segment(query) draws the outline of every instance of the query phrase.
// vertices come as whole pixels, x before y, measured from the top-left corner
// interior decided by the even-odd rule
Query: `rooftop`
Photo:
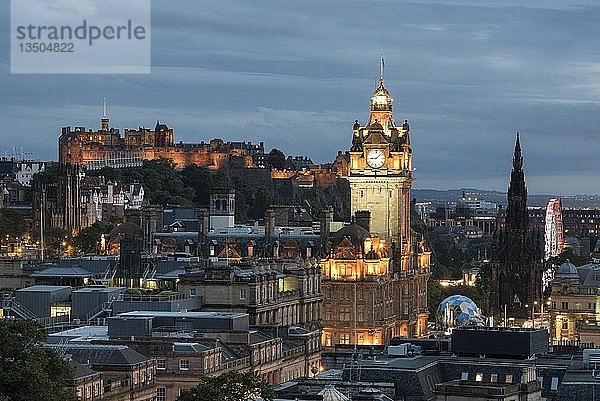
[[[235,312],[205,312],[161,311],[134,311],[130,312],[122,313],[117,316],[124,317],[176,317],[202,319],[202,318],[221,319],[227,319],[247,316],[247,313]]]

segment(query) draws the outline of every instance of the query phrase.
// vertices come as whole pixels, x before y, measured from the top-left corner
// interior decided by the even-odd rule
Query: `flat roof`
[[[205,312],[161,311],[132,311],[119,314],[118,317],[172,317],[195,318],[229,319],[231,318],[248,316],[248,313],[234,312]]]
[[[108,326],[82,326],[75,328],[54,333],[48,335],[48,340],[55,339],[69,338],[72,340],[82,341],[81,342],[94,340],[101,339],[108,339]]]
[[[126,287],[114,287],[96,286],[92,286],[90,287],[86,287],[73,291],[73,293],[81,293],[102,292],[107,292],[109,293],[117,291],[126,290]]]
[[[70,291],[72,287],[68,286],[61,286],[39,285],[35,285],[33,286],[32,286],[16,290],[16,292],[49,292],[58,291],[62,290],[67,289]]]
[[[459,357],[453,357],[448,355],[430,356],[419,355],[412,357],[400,357],[378,356],[375,360],[371,359],[365,359],[361,360],[361,368],[386,369],[386,368],[404,370],[418,370],[423,368],[432,363],[441,362],[445,363],[466,364],[492,364],[500,366],[505,365],[515,366],[516,365],[531,365],[539,367],[544,366],[571,366],[573,362],[571,359],[555,358],[549,358],[543,357],[531,359],[506,358],[470,357],[461,356]]]

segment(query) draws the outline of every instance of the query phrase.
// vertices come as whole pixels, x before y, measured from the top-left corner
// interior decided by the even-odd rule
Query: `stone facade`
[[[191,144],[175,143],[173,129],[158,121],[154,129],[140,128],[133,130],[126,129],[123,136],[118,129],[110,128],[108,118],[102,118],[100,130],[94,131],[90,129],[86,131],[85,127],[63,127],[59,140],[59,162],[64,163],[70,163],[84,166],[89,169],[99,169],[106,166],[118,168],[140,166],[143,160],[152,160],[164,158],[171,160],[177,168],[182,168],[188,165],[194,164],[216,170],[221,168],[233,158],[240,160],[245,167],[264,167],[264,143],[256,144],[244,142],[224,142],[219,139],[213,139],[209,143]]]
[[[490,296],[491,314],[501,314],[505,307],[511,316],[528,317],[527,306],[542,301],[543,244],[542,233],[541,229],[531,229],[527,209],[527,189],[525,185],[523,166],[523,159],[518,133],[513,158],[513,165],[508,193],[508,203],[504,228],[497,232],[492,253],[492,271]]]
[[[351,210],[356,222],[341,229],[331,237],[323,262],[323,283],[325,316],[322,340],[325,347],[354,344],[382,344],[394,336],[420,336],[425,334],[428,314],[427,303],[427,281],[429,277],[430,252],[410,229],[410,191],[412,184],[412,151],[410,147],[409,126],[407,120],[400,126],[396,126],[392,109],[393,100],[384,85],[383,76],[371,99],[371,109],[368,121],[364,127],[357,120],[354,125],[348,166],[351,195]],[[340,152],[335,162],[343,172],[345,158]]]

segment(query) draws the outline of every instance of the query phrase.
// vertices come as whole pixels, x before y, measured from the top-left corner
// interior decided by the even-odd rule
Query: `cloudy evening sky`
[[[9,1],[0,0],[0,146],[22,148],[43,159],[56,159],[58,134],[62,125],[99,127],[101,96],[109,97],[111,123],[117,128],[153,127],[157,118],[175,129],[175,140],[191,143],[218,137],[228,140],[264,141],[267,150],[277,146],[287,154],[308,155],[316,162],[332,161],[338,149],[349,149],[353,121],[367,119],[370,98],[379,69],[379,54],[385,53],[386,84],[394,99],[396,119],[411,121],[416,188],[450,188],[471,187],[506,190],[516,130],[521,131],[527,181],[531,193],[600,193],[599,155],[600,147],[600,4],[595,0],[556,1],[552,0],[454,1],[343,0],[259,1],[152,0],[152,73],[148,75],[11,75],[9,65]]]

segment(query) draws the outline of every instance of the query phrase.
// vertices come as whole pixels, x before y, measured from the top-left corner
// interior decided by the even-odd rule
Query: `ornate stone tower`
[[[492,263],[492,270],[491,299],[492,313],[500,313],[506,306],[514,315],[526,315],[525,305],[532,306],[535,301],[541,301],[543,261],[543,244],[540,230],[530,230],[527,206],[527,189],[525,183],[523,167],[523,159],[520,142],[519,134],[517,133],[510,184],[508,190],[508,205],[505,218],[505,228],[497,230]]]
[[[370,231],[389,244],[403,245],[409,243],[410,227],[410,190],[413,180],[411,172],[412,152],[410,147],[409,126],[406,120],[402,126],[396,126],[392,110],[393,100],[385,86],[382,73],[380,84],[371,97],[371,105],[369,118],[366,126],[361,126],[357,120],[354,125],[350,160],[351,214],[363,210],[369,210],[371,214],[371,224]]]
[[[410,228],[410,190],[412,183],[409,127],[406,119],[402,126],[396,126],[392,110],[393,100],[384,85],[383,68],[380,83],[371,98],[370,114],[365,127],[355,120],[350,152],[349,179],[351,190],[351,209],[356,221],[333,234],[329,240],[331,246],[322,262],[322,285],[324,296],[323,345],[328,348],[349,344],[370,345],[384,344],[394,336],[424,336],[427,332],[427,281],[429,277],[430,253],[424,241],[417,238]]]

